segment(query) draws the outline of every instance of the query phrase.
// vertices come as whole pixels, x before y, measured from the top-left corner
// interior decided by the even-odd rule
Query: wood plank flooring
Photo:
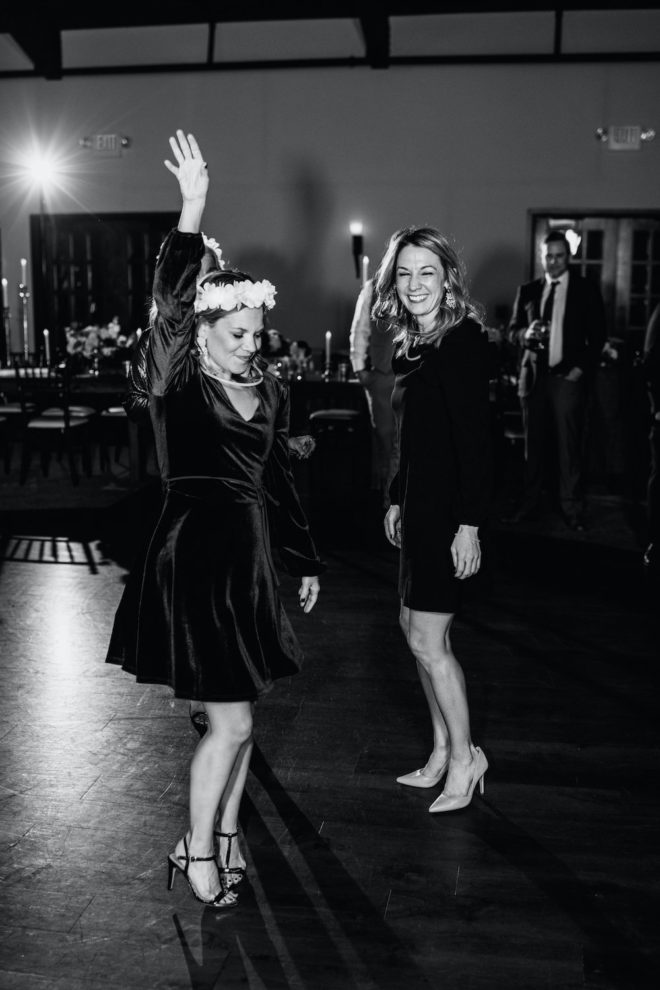
[[[430,742],[423,696],[397,625],[396,556],[380,536],[380,521],[351,512],[337,520],[318,512],[317,528],[328,567],[318,608],[307,618],[296,609],[294,581],[284,577],[282,590],[307,657],[304,673],[279,685],[258,705],[255,754],[241,821],[250,880],[237,910],[218,914],[194,902],[180,878],[171,894],[166,891],[166,857],[186,825],[188,761],[195,743],[185,704],[104,664],[104,652],[131,551],[131,531],[146,523],[152,508],[147,497],[84,519],[33,517],[33,532],[8,532],[2,544],[1,593],[0,792],[1,849],[0,990],[154,990],[162,988],[292,990],[622,990],[660,986],[657,921],[660,844],[658,825],[658,592],[643,583],[638,553],[504,530],[495,534],[492,591],[457,620],[453,642],[468,682],[475,738],[490,759],[485,796],[461,813],[432,817],[426,809],[437,793],[402,788],[393,778],[424,763]]]

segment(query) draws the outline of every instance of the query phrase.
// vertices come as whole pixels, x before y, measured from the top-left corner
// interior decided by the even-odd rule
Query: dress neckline
[[[257,403],[251,417],[246,418],[234,404],[228,394],[224,386],[221,382],[217,382],[221,393],[226,403],[235,414],[245,423],[252,423],[259,411],[261,406],[261,395],[258,386],[255,386],[254,393],[257,397]]]

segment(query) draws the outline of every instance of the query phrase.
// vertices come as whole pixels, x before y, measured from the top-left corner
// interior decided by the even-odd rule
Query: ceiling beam
[[[62,79],[62,48],[60,31],[54,24],[42,23],[37,31],[25,28],[15,29],[12,33],[14,40],[25,53],[32,63],[36,74],[50,80]],[[43,14],[39,14],[42,19]]]
[[[364,42],[366,59],[371,68],[387,68],[390,63],[390,31],[389,18],[381,13],[371,13],[364,16],[358,17]]]

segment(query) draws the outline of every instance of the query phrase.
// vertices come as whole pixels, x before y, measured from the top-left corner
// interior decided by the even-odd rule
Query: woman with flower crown
[[[140,683],[169,684],[177,697],[204,703],[209,728],[199,742],[190,765],[190,827],[168,858],[168,887],[181,871],[195,897],[214,909],[234,906],[246,866],[237,838],[238,811],[251,759],[253,703],[272,687],[274,679],[299,671],[302,653],[280,601],[270,547],[265,487],[277,502],[275,536],[284,567],[301,578],[298,601],[306,614],[313,608],[319,593],[318,575],[323,570],[294,488],[287,446],[289,404],[287,387],[256,364],[266,311],[275,306],[275,286],[235,270],[214,270],[199,280],[200,264],[205,248],[200,228],[209,182],[208,171],[195,138],[180,131],[169,141],[175,161],[164,163],[178,180],[183,202],[179,223],[162,244],[154,278],[155,317],[146,354],[151,416],[165,496],[162,512],[145,554],[130,575],[116,615],[107,659],[133,674]]]
[[[451,646],[450,631],[466,579],[473,580],[481,566],[479,528],[487,516],[490,490],[489,349],[479,307],[470,300],[462,267],[454,250],[442,233],[431,227],[408,227],[393,233],[376,275],[373,317],[387,322],[395,333],[393,406],[399,430],[400,469],[390,485],[390,506],[384,520],[387,539],[400,550],[399,582],[401,627],[414,658],[432,720],[433,749],[424,767],[396,778],[400,784],[430,789],[446,777],[443,791],[428,808],[434,814],[467,807],[478,783],[482,787],[488,763],[481,749],[472,744],[464,675]]]

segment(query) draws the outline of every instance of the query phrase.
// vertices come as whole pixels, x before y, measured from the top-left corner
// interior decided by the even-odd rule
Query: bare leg
[[[417,670],[430,712],[433,730],[433,750],[423,770],[424,775],[432,777],[437,775],[446,762],[449,755],[449,736],[447,726],[441,710],[436,699],[431,680],[423,665],[417,660]],[[410,611],[407,607],[402,605],[400,615],[400,625],[408,642],[409,637],[410,619]]]
[[[237,832],[240,805],[245,787],[253,746],[253,741],[251,737],[240,749],[229,780],[221,799],[216,825],[216,831],[230,835]],[[229,862],[226,861],[226,852],[230,840],[219,835],[219,864],[225,867],[246,867],[246,862],[241,852],[237,838],[232,838]]]
[[[214,844],[213,839],[214,823],[222,797],[228,785],[241,751],[250,743],[252,731],[252,707],[249,701],[222,703],[208,701],[205,705],[209,720],[209,729],[198,745],[191,761],[190,780],[190,817],[189,848],[192,856],[213,856]],[[210,899],[221,891],[217,868],[214,862],[191,863],[189,874],[200,896],[205,899]],[[183,853],[182,839],[177,846],[177,856]]]
[[[409,646],[420,668],[424,671],[430,691],[444,723],[450,746],[450,763],[444,790],[446,795],[461,795],[467,793],[473,776],[473,754],[470,734],[469,713],[463,671],[452,651],[449,635],[453,614],[422,612],[402,607],[402,625]],[[434,722],[434,754],[436,731],[442,733],[442,724],[437,718]],[[426,691],[425,683],[422,679],[422,685]],[[435,716],[431,708],[432,721]]]

